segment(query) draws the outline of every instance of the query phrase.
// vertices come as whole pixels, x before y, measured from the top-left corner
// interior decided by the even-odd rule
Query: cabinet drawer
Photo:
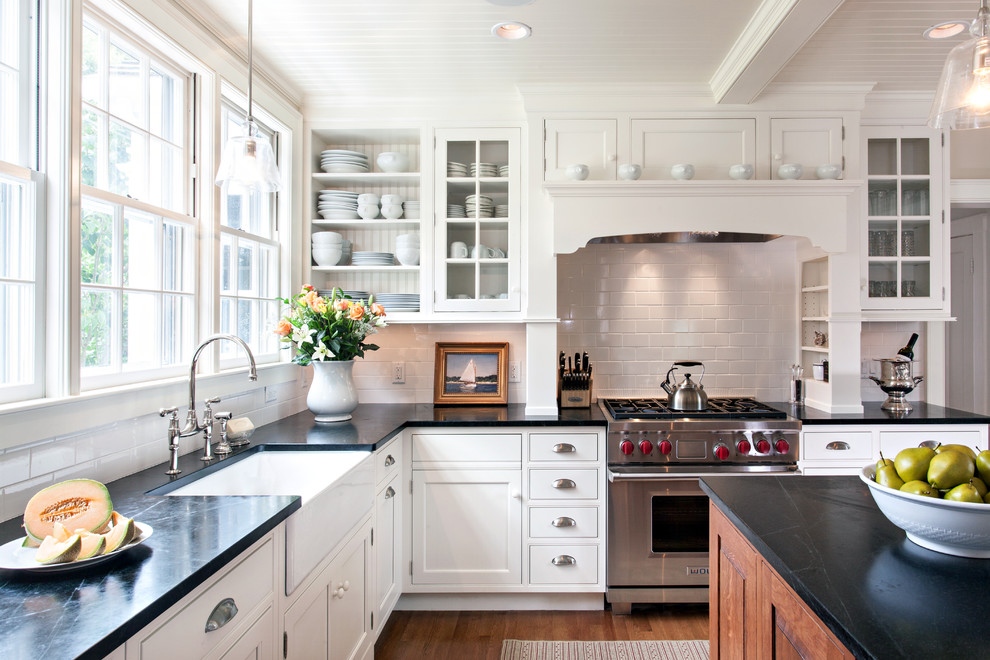
[[[522,437],[518,434],[418,434],[412,436],[413,462],[446,463],[458,463],[482,461],[492,462],[505,461],[520,462],[522,458]]]
[[[532,433],[530,437],[530,461],[598,461],[598,435],[590,433],[586,434],[550,433]]]
[[[533,469],[529,474],[530,499],[598,499],[598,469]]]
[[[902,448],[917,447],[922,441],[932,441],[944,444],[958,444],[973,447],[986,448],[986,443],[982,434],[978,429],[972,429],[947,431],[943,429],[937,430],[887,431],[880,432],[880,449],[886,457],[893,458]]]
[[[530,549],[530,582],[534,584],[596,584],[598,580],[598,545],[531,545]]]
[[[399,471],[401,462],[401,442],[393,439],[384,447],[376,451],[374,456],[375,468],[375,483],[380,484],[390,479]]]
[[[529,536],[536,538],[598,538],[598,507],[530,507],[529,512]]]
[[[864,464],[872,458],[872,432],[831,432],[817,433],[805,432],[803,436],[802,459],[807,460],[862,460]]]
[[[188,658],[202,658],[240,628],[244,618],[273,594],[274,556],[274,542],[270,537],[266,542],[229,571],[197,597],[138,642],[138,656],[142,660]],[[215,607],[226,598],[233,599],[238,613],[224,626],[211,632],[205,632],[207,621]],[[131,656],[130,642],[126,655]]]

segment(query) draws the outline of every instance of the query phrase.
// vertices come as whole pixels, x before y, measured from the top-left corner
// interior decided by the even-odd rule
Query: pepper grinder
[[[213,416],[220,424],[220,430],[221,440],[214,450],[217,455],[225,456],[232,452],[232,448],[227,439],[227,424],[233,415],[229,412],[218,412]]]

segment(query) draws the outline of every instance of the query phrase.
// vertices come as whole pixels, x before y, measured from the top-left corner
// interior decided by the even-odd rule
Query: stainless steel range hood
[[[857,232],[861,182],[844,180],[752,181],[713,181],[595,181],[547,183],[543,187],[552,208],[554,254],[571,253],[589,243],[712,242],[744,242],[765,241],[784,235],[804,237],[827,252],[842,253],[850,250],[852,241],[859,240]]]

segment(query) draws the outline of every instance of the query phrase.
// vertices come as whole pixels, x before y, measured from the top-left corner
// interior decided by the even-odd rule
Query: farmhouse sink
[[[286,520],[286,595],[291,594],[305,578],[372,508],[374,500],[374,467],[370,452],[331,451],[260,451],[212,470],[199,477],[194,473],[190,481],[177,487],[173,484],[154,490],[150,494],[172,496],[252,496],[297,495],[301,497],[301,507]]]

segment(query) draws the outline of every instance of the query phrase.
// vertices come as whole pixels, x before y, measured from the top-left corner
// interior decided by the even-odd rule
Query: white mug
[[[395,194],[382,194],[380,200],[382,206],[389,205],[401,205],[404,201],[401,195]]]
[[[373,193],[364,193],[357,196],[357,201],[360,206],[366,204],[371,205],[379,205],[380,199],[378,195]]]
[[[468,249],[466,243],[459,241],[455,241],[450,244],[450,258],[467,258],[468,254]]]

